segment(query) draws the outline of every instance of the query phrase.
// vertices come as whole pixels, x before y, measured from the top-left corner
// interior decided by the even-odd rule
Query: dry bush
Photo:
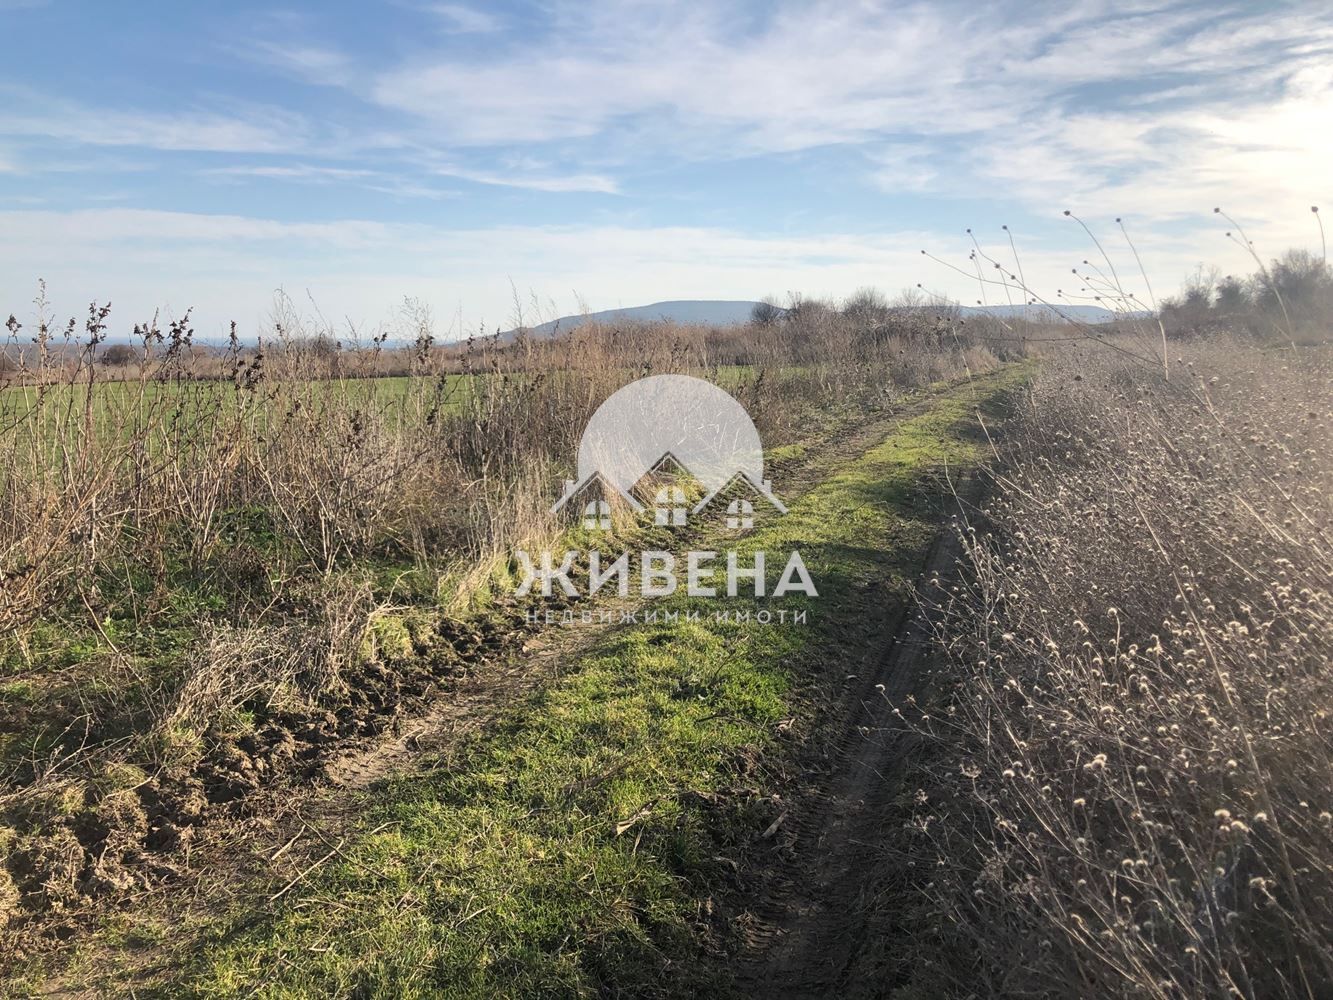
[[[261,706],[267,709],[289,705],[312,705],[344,691],[344,676],[356,663],[374,615],[379,609],[367,584],[348,578],[334,578],[317,590],[318,620],[307,624],[253,625],[240,628],[208,624],[183,671],[183,680],[156,714],[155,735],[166,738],[181,731],[203,733],[225,721],[240,705]]]
[[[1049,361],[1007,432],[996,497],[967,541],[966,578],[942,608],[940,639],[950,654],[951,696],[912,725],[938,742],[916,826],[925,832],[921,863],[935,868],[928,891],[949,943],[928,965],[958,995],[1179,997],[1190,996],[1324,996],[1333,977],[1333,622],[1332,453],[1333,358],[1325,351],[1269,352],[1216,340],[1176,365],[1175,383],[1115,355],[1082,348]]]

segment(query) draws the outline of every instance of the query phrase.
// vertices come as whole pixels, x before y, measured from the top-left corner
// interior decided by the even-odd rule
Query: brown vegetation
[[[904,713],[935,748],[911,826],[933,922],[918,980],[957,995],[1309,997],[1325,995],[1333,976],[1332,734],[1328,707],[1333,701],[1333,538],[1331,531],[1333,361],[1326,350],[1271,351],[1230,340],[1210,340],[1177,361],[1174,383],[1126,359],[1080,348],[1049,359],[1007,435],[993,501],[967,536],[968,583],[947,597],[939,636],[953,664],[940,680],[950,694],[925,712]]]
[[[1257,271],[1248,278],[1221,276],[1215,271],[1198,270],[1179,296],[1162,303],[1162,317],[1168,333],[1177,336],[1195,336],[1206,333],[1228,332],[1243,334],[1261,341],[1281,340],[1290,343],[1319,343],[1327,339],[1327,318],[1333,314],[1333,274],[1324,258],[1298,248],[1267,264],[1256,258]]]

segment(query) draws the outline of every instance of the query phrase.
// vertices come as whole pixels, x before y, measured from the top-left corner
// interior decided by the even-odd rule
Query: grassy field
[[[194,430],[221,420],[242,421],[261,434],[282,421],[284,410],[296,397],[309,407],[359,405],[389,421],[410,422],[417,412],[434,408],[445,413],[460,413],[476,395],[476,381],[486,376],[446,374],[434,377],[399,376],[286,382],[280,395],[246,391],[229,379],[109,379],[104,375],[93,388],[85,384],[16,385],[0,388],[0,428],[11,428],[20,447],[34,437],[51,440],[90,432],[99,441],[110,435],[126,438],[147,427]]]
[[[708,912],[776,815],[773,799],[784,756],[783,720],[797,716],[816,725],[820,695],[838,684],[850,634],[867,635],[903,609],[936,528],[937,505],[929,476],[943,464],[959,470],[984,457],[973,414],[977,405],[993,408],[1028,375],[1023,368],[930,394],[922,412],[799,498],[788,516],[744,539],[740,551],[800,549],[821,592],[817,599],[741,602],[744,611],[806,611],[809,624],[784,628],[716,621],[717,600],[678,597],[653,607],[676,621],[612,629],[561,669],[560,676],[504,713],[498,724],[429,759],[379,790],[336,855],[261,917],[249,912],[207,922],[197,932],[206,945],[164,995],[238,996],[259,987],[270,996],[573,996],[622,991],[638,996],[727,993],[725,977],[700,957],[726,951],[730,931]]]
[[[514,598],[513,551],[579,538],[547,513],[590,413],[614,390],[647,372],[694,372],[718,379],[745,406],[761,430],[775,474],[843,473],[837,442],[922,401],[950,380],[996,366],[992,353],[958,342],[907,353],[899,340],[871,337],[833,315],[816,327],[773,330],[753,364],[709,363],[701,341],[586,341],[548,346],[544,370],[372,380],[322,381],[287,356],[245,359],[229,382],[101,380],[65,371],[73,384],[11,388],[0,402],[7,424],[0,455],[0,724],[5,785],[0,792],[0,917],[8,926],[1,957],[26,989],[77,958],[86,977],[136,963],[117,947],[173,934],[134,917],[134,901],[199,899],[198,857],[246,874],[236,892],[299,860],[314,865],[310,835],[287,829],[290,794],[337,788],[336,768],[452,702],[489,664],[531,678],[522,653],[544,630],[524,617],[533,604]],[[441,845],[477,822],[500,838],[488,847],[457,845],[488,879],[503,870],[505,843],[549,844],[623,868],[632,906],[589,931],[626,949],[625,977],[643,977],[657,940],[696,944],[683,865],[706,867],[707,825],[693,809],[718,790],[737,753],[771,727],[797,660],[829,638],[817,625],[796,639],[704,622],[672,634],[631,629],[578,657],[579,667],[504,718],[477,711],[478,732],[457,745],[470,764],[449,778],[419,775],[414,751],[402,751],[390,829],[346,835],[345,852],[402,850],[393,865],[415,879],[423,845]],[[226,897],[179,924],[236,937],[257,914],[270,921],[275,949],[299,929],[305,883],[282,895],[292,911]],[[556,946],[540,935],[530,958],[476,982],[595,983],[593,944]],[[538,806],[572,781],[578,808],[648,812],[610,845],[577,837],[579,819]],[[459,925],[483,930],[508,911],[510,942],[579,907],[569,885],[545,903],[496,900],[496,914],[470,916]],[[606,755],[581,756],[597,733],[630,741],[646,762],[599,781]],[[199,990],[242,974],[251,958],[216,945],[209,970],[187,951]],[[269,845],[280,865],[226,853],[238,843],[258,851],[272,829],[300,846]],[[652,529],[623,524],[616,538],[627,546],[663,544]],[[680,642],[699,661],[684,680],[665,675]],[[827,364],[796,363],[822,338],[840,346]],[[726,697],[727,713],[702,721],[695,700]],[[654,815],[685,824],[673,854]],[[628,933],[638,906],[652,911],[652,932]],[[428,818],[422,796],[445,796],[450,809]],[[652,861],[622,848],[652,834]],[[318,867],[320,879],[339,871],[337,851]],[[488,962],[506,967],[516,959],[494,949]],[[391,801],[379,794],[366,808],[379,815]],[[404,921],[426,919],[404,903]],[[823,567],[839,587],[836,559]],[[310,976],[343,975],[311,966]]]
[[[485,404],[492,390],[483,388],[488,382],[503,381],[509,392],[541,380],[577,385],[581,376],[575,372],[558,370],[540,376],[519,371],[476,374],[441,373],[416,375],[331,378],[289,378],[262,389],[232,377],[180,378],[145,370],[141,379],[132,371],[114,369],[95,372],[95,385],[65,381],[0,386],[0,430],[5,430],[9,448],[38,450],[90,438],[98,442],[121,441],[149,434],[162,449],[169,437],[195,436],[230,423],[250,434],[266,434],[284,424],[293,405],[334,414],[359,406],[389,427],[414,427],[429,413],[448,419]],[[719,365],[708,368],[680,369],[734,392],[745,388],[758,374],[755,365]],[[776,380],[811,379],[813,366],[776,366],[765,369],[765,377]],[[611,374],[630,381],[637,373],[627,368]]]

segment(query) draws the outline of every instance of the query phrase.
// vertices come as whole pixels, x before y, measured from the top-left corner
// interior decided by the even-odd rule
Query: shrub
[[[98,358],[102,365],[113,367],[123,367],[135,362],[138,356],[134,347],[128,344],[111,344],[98,351]]]
[[[1229,276],[1220,279],[1202,269],[1189,279],[1180,295],[1163,301],[1160,315],[1168,333],[1177,337],[1222,331],[1243,332],[1262,339],[1314,343],[1327,340],[1333,320],[1333,275],[1324,259],[1302,249],[1294,249],[1259,269],[1248,280]]]

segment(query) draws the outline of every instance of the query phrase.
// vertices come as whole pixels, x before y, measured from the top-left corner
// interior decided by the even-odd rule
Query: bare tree
[[[751,321],[755,326],[767,327],[775,325],[786,315],[786,311],[774,301],[772,297],[766,297],[754,305],[751,311]]]

